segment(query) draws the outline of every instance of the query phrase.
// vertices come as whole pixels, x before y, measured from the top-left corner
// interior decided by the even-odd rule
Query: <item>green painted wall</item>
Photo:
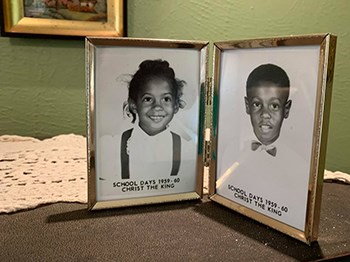
[[[30,136],[41,138],[53,136],[62,133],[72,133],[85,134],[85,111],[84,41],[70,41],[54,40],[7,38],[1,37],[0,42],[0,89],[0,135],[11,134]]]
[[[287,1],[273,0],[260,1],[254,0],[151,0],[128,0],[128,34],[132,37],[159,38],[215,41],[297,34],[332,32],[338,36],[338,43],[333,96],[326,167],[331,170],[339,170],[350,173],[350,121],[348,121],[350,113],[350,43],[350,32],[348,27],[350,23],[350,0],[344,0],[291,0]],[[85,134],[85,106],[84,41],[72,40],[53,40],[12,38],[0,37],[0,89],[0,134],[14,134],[42,138],[64,133]]]

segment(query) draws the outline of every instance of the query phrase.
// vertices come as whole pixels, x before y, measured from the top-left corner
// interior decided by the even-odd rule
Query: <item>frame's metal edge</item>
[[[115,208],[120,208],[134,206],[139,206],[153,204],[160,204],[172,202],[174,203],[182,201],[186,201],[197,200],[201,199],[201,195],[195,192],[189,192],[191,193],[171,194],[172,195],[155,196],[138,198],[126,199],[117,200],[103,201],[97,201],[93,203],[90,210],[94,211],[97,210]]]
[[[313,193],[310,199],[310,209],[312,210],[312,214],[308,214],[309,221],[307,230],[309,239],[310,242],[317,241],[318,236],[321,208],[322,196],[323,180],[325,164],[325,160],[327,147],[328,134],[330,111],[332,96],[332,86],[334,74],[335,58],[337,37],[328,33],[325,37],[321,47],[320,54],[322,61],[320,61],[320,67],[322,78],[319,89],[320,93],[319,102],[319,106],[317,118],[320,118],[315,120],[315,127],[314,136],[318,138],[318,142],[315,142],[315,147],[314,151],[317,159],[313,158],[316,162],[314,168],[310,174],[312,181],[311,190]]]
[[[199,105],[199,117],[198,136],[197,159],[197,179],[199,182],[196,186],[196,191],[202,199],[203,195],[204,175],[204,160],[205,152],[203,146],[204,141],[205,123],[205,114],[206,110],[205,106],[206,96],[205,98],[206,83],[208,72],[208,43],[200,49],[200,79],[199,94],[200,98]]]
[[[211,135],[210,139],[211,143],[211,156],[209,168],[209,196],[215,194],[217,164],[216,166],[217,151],[218,117],[218,113],[217,109],[218,109],[219,98],[218,93],[219,93],[220,75],[220,71],[221,67],[220,63],[222,50],[214,43],[214,48],[213,69],[212,86],[211,101],[212,101],[211,108],[211,120],[210,125]]]
[[[162,48],[193,48],[199,50],[209,45],[209,41],[191,40],[184,40],[164,39],[144,38],[122,37],[98,37],[92,36],[88,38],[90,38],[91,42],[97,45],[105,45],[122,46],[129,45],[127,46],[137,47],[139,46],[144,48],[146,44],[153,47]]]
[[[87,136],[86,140],[87,142],[87,163],[88,185],[88,209],[92,209],[96,202],[96,186],[95,149],[95,136],[94,131],[95,119],[94,112],[95,114],[94,91],[94,81],[93,77],[94,63],[93,59],[94,53],[94,47],[89,38],[85,38],[86,58],[85,57],[86,62],[86,96],[87,108],[86,106]]]
[[[321,34],[297,35],[281,36],[277,37],[261,38],[248,39],[229,41],[220,41],[213,43],[219,48],[223,50],[228,49],[233,49],[256,48],[276,47],[280,46],[303,45],[311,45],[320,44],[324,38],[328,34]]]

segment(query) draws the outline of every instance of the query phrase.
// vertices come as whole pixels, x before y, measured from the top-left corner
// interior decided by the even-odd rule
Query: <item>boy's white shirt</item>
[[[232,200],[252,209],[286,223],[304,231],[309,175],[309,164],[296,153],[283,143],[280,138],[272,144],[277,148],[277,153],[275,157],[271,156],[264,150],[259,149],[254,152],[251,148],[251,142],[257,139],[252,135],[250,139],[241,142],[240,150],[236,156],[222,150],[217,158],[222,160],[218,164],[218,174],[217,193]],[[290,210],[282,216],[276,216],[265,208],[265,210],[234,197],[233,191],[227,189],[229,185],[237,187],[255,195],[261,196],[266,199],[276,202],[281,206],[287,206]]]

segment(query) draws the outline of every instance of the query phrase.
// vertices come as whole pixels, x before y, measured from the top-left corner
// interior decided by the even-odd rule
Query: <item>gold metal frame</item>
[[[316,35],[292,36],[249,40],[220,42],[214,43],[214,79],[213,104],[214,113],[210,128],[214,134],[210,139],[213,150],[212,157],[209,162],[210,169],[209,190],[210,199],[238,212],[291,236],[308,244],[317,240],[320,215],[320,210],[324,170],[330,108],[334,65],[335,60],[336,36],[329,34],[318,34]],[[219,92],[220,82],[220,63],[223,52],[227,50],[239,50],[251,48],[281,47],[286,46],[302,46],[315,45],[320,47],[316,100],[316,105],[314,113],[312,152],[309,177],[305,230],[300,230],[272,218],[224,197],[218,194],[216,190],[217,176],[217,164],[218,122],[218,110],[220,102]]]
[[[205,88],[207,72],[208,48],[208,42],[194,41],[160,40],[151,39],[121,38],[87,37],[85,41],[86,51],[87,91],[87,142],[88,164],[88,210],[95,210],[128,206],[143,205],[176,201],[201,199],[203,192],[203,154],[202,150],[204,122],[204,115],[203,110],[204,106]],[[104,201],[98,201],[96,197],[97,195],[97,184],[96,163],[97,159],[96,152],[96,145],[97,141],[96,130],[96,94],[100,88],[96,84],[96,53],[98,49],[105,47],[121,47],[144,48],[175,49],[189,49],[198,52],[200,57],[199,65],[200,71],[198,75],[200,86],[198,86],[199,102],[198,114],[199,118],[197,154],[196,161],[197,170],[196,173],[196,183],[194,192],[179,193],[163,195],[140,197],[136,196],[132,198],[122,199],[116,199]]]
[[[123,36],[123,11],[123,0],[107,0],[107,22],[91,22],[54,19],[34,18],[24,17],[24,13],[23,0],[3,0],[2,3],[4,22],[4,33],[51,35],[74,36]]]

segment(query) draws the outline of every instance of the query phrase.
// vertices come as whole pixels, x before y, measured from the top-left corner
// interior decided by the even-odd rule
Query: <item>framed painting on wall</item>
[[[2,0],[3,24],[3,33],[11,35],[16,34],[52,35],[71,36],[123,36],[124,20],[125,15],[123,10],[124,0]]]
[[[98,209],[197,199],[202,198],[203,178],[202,144],[204,90],[207,72],[207,42],[166,40],[87,37],[86,42],[87,72],[88,130],[88,207],[92,210]]]
[[[307,243],[317,239],[323,178],[334,64],[336,37],[329,34],[316,35],[294,36],[236,41],[230,41],[214,43],[215,66],[214,71],[214,108],[213,139],[212,146],[215,158],[211,160],[209,194],[211,199],[245,215]]]

